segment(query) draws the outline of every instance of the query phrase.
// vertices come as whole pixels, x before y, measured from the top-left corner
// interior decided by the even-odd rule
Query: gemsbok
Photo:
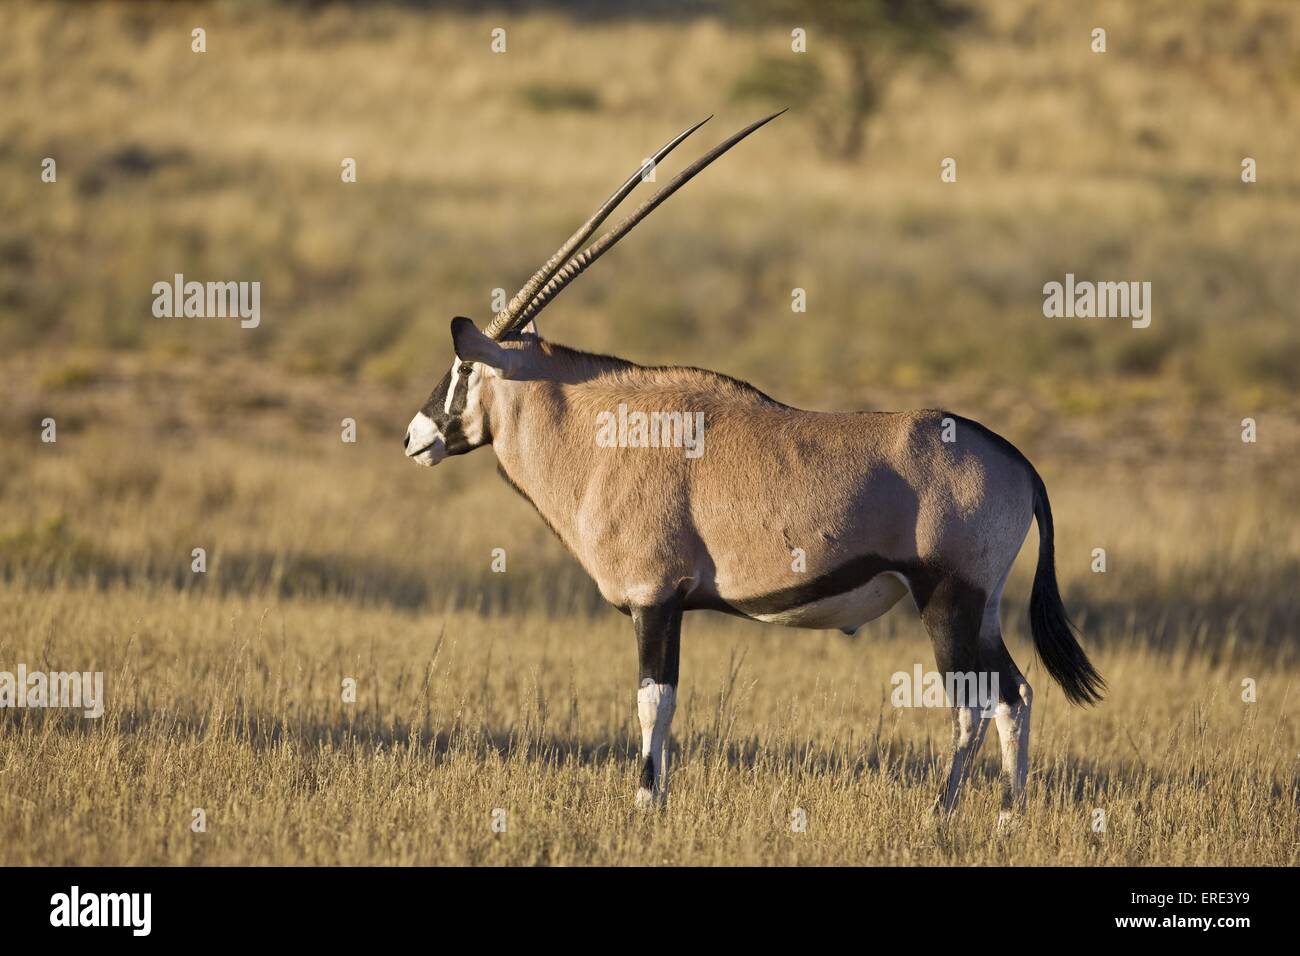
[[[941,675],[993,674],[998,697],[988,705],[949,698],[954,726],[951,762],[936,805],[951,811],[991,717],[1001,741],[1003,815],[1022,803],[1027,774],[1031,688],[1010,656],[1001,632],[999,606],[1008,573],[1036,517],[1040,544],[1028,611],[1034,644],[1046,669],[1074,704],[1100,701],[1104,683],[1078,643],[1061,601],[1054,566],[1053,521],[1045,486],[1032,464],[1012,444],[975,422],[941,411],[819,413],[786,406],[738,379],[692,367],[646,367],[618,358],[575,351],[540,338],[534,319],[565,287],[687,181],[778,113],[751,124],[687,167],[620,223],[583,249],[597,228],[657,163],[703,123],[680,133],[637,170],[519,291],[482,332],[464,316],[451,320],[454,363],[408,426],[405,456],[425,467],[491,444],[504,480],[528,500],[598,586],[603,597],[633,620],[640,657],[637,708],[642,734],[637,803],[658,804],[667,794],[670,726],[675,712],[682,612],[704,608],[791,626],[853,632],[911,593],[931,642]]]

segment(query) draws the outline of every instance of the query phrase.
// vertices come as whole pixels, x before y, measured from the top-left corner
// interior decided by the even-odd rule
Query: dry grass
[[[671,807],[652,821],[641,820],[630,803],[635,776],[634,659],[627,624],[615,614],[589,621],[522,615],[415,615],[330,601],[305,603],[68,590],[7,592],[0,601],[4,631],[34,635],[19,651],[29,660],[106,669],[110,707],[99,723],[56,713],[5,717],[0,813],[5,863],[221,863],[1128,864],[1296,864],[1299,835],[1294,792],[1296,672],[1243,656],[1213,667],[1198,653],[1155,654],[1141,647],[1103,651],[1098,662],[1111,681],[1111,700],[1092,715],[1071,710],[1040,675],[1029,808],[1015,834],[997,836],[993,746],[956,819],[941,829],[930,813],[947,736],[946,714],[890,707],[887,676],[929,656],[924,640],[910,619],[854,642],[824,634],[786,633],[708,617],[688,622]],[[1247,672],[1261,677],[1261,702],[1242,705],[1238,678]],[[358,703],[340,704],[340,680],[358,680]],[[208,833],[189,832],[194,807],[206,808]],[[1106,834],[1090,831],[1094,807],[1108,813]],[[808,813],[807,833],[790,829],[795,807]],[[507,811],[507,833],[490,829],[495,807]]]
[[[687,618],[671,807],[648,820],[633,814],[635,655],[632,633],[480,452],[427,473],[398,456],[400,431],[448,360],[447,317],[484,314],[492,287],[514,286],[645,150],[719,103],[754,56],[780,52],[782,38],[741,32],[718,20],[576,23],[560,15],[430,15],[412,9],[6,4],[0,14],[0,669],[104,670],[109,702],[99,722],[56,711],[0,711],[0,863],[623,863],[1270,864],[1299,863],[1300,531],[1294,519],[1300,226],[1294,114],[1300,95],[1291,3],[1100,5],[1094,9],[1003,0],[961,37],[952,74],[900,76],[859,167],[824,161],[794,115],[769,129],[721,175],[703,177],[547,312],[555,338],[646,362],[702,363],[747,378],[784,400],[817,407],[945,406],[982,420],[1022,446],[1052,491],[1062,587],[1111,690],[1095,711],[1071,709],[1037,666],[1029,809],[1014,833],[997,836],[993,746],[958,815],[944,828],[929,813],[948,734],[946,713],[889,707],[889,675],[934,658],[908,605],[851,639],[696,615]],[[1053,326],[1040,316],[1040,284],[1068,271],[1156,282],[1153,328]],[[264,280],[263,326],[255,332],[149,316],[150,284],[173,274]],[[1007,588],[1007,635],[1023,667],[1031,542]],[[1110,27],[1107,60],[1080,52],[1094,20]],[[754,106],[721,102],[715,138],[751,116]],[[1245,188],[1236,179],[1241,155],[1260,156],[1261,183]],[[486,33],[505,18],[512,52],[492,59]],[[938,158],[959,156],[959,187],[938,185]],[[207,60],[187,52],[193,22],[209,26]],[[361,184],[338,184],[339,157],[360,159]],[[58,186],[35,180],[43,155],[60,156]],[[809,289],[810,314],[789,313],[793,285]],[[1245,415],[1259,418],[1259,444],[1239,441]],[[358,444],[339,442],[341,418],[358,420]],[[57,418],[58,443],[38,442],[44,416]],[[189,572],[193,547],[208,549],[208,573]],[[190,832],[192,808],[207,809],[208,833]],[[507,550],[508,573],[489,573],[494,547]],[[1108,573],[1089,571],[1094,547],[1107,548]],[[358,680],[358,702],[341,702],[343,678]],[[507,833],[491,832],[492,809],[507,810]],[[795,807],[808,811],[807,833],[790,831]],[[1244,678],[1258,681],[1258,702],[1241,701]],[[1093,809],[1108,812],[1107,833],[1091,831]]]

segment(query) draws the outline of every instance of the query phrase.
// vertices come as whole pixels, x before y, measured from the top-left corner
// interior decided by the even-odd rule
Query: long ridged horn
[[[493,339],[498,339],[511,330],[526,323],[518,321],[518,314],[534,297],[560,266],[578,250],[642,179],[647,165],[657,164],[685,139],[711,119],[711,115],[673,138],[661,148],[614,192],[589,220],[573,234],[547,262],[516,294],[502,311],[497,314],[484,330],[484,334]]]
[[[750,134],[786,111],[782,110],[751,124],[717,146],[681,172],[658,192],[588,248],[571,259],[552,277],[516,318],[517,325],[522,326],[533,318],[575,278],[606,252],[643,219],[677,190],[712,162]]]

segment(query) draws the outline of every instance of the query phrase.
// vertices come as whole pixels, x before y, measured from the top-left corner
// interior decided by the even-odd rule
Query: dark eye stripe
[[[461,365],[460,372],[457,378],[450,408],[448,414],[453,418],[458,417],[464,412],[467,400],[468,380],[473,366]]]

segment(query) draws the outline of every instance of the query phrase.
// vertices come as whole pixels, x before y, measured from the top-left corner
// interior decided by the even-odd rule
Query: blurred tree
[[[921,59],[947,66],[950,59],[949,32],[967,20],[970,11],[955,0],[817,0],[733,0],[740,20],[765,26],[782,25],[792,32],[792,50],[799,41],[792,31],[803,30],[808,54],[761,58],[737,80],[733,93],[739,98],[758,98],[797,108],[812,121],[820,150],[827,154],[851,161],[861,155],[868,121],[881,103],[888,80],[907,59]],[[840,61],[829,77],[824,58],[815,55],[829,48]]]

